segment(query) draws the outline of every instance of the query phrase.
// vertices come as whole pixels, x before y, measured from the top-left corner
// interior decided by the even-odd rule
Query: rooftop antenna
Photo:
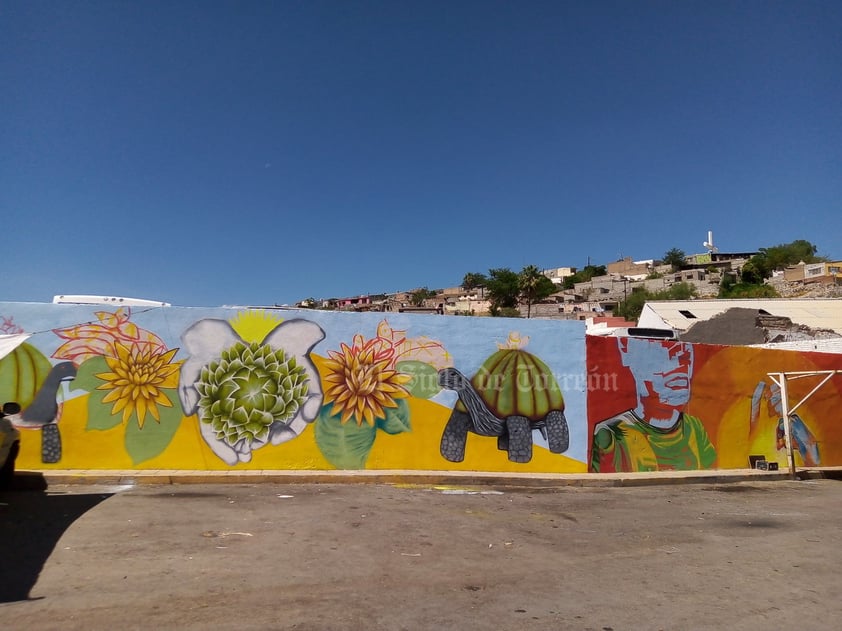
[[[713,231],[708,231],[707,241],[704,242],[703,245],[710,253],[718,252],[718,248],[714,245],[713,240]]]

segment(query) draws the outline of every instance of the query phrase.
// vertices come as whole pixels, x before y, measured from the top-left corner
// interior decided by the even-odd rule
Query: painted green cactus
[[[266,441],[271,425],[276,422],[286,422],[293,418],[306,399],[309,389],[309,380],[305,369],[297,363],[295,357],[287,356],[284,350],[256,343],[246,344],[239,341],[222,352],[221,356],[203,367],[196,385],[201,422],[211,426],[217,439],[233,447],[241,442]]]

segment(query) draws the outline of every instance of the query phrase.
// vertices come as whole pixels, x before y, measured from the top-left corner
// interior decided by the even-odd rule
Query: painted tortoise
[[[469,380],[455,368],[446,368],[438,371],[438,383],[443,388],[455,391],[459,398],[444,429],[440,449],[442,456],[452,462],[462,462],[469,430],[477,435],[498,437],[498,449],[507,451],[510,462],[527,463],[532,459],[532,431],[537,429],[542,433],[552,453],[564,453],[569,445],[569,433],[564,411],[564,400],[557,382],[549,368],[536,356],[521,349],[501,349],[488,358],[478,372]]]

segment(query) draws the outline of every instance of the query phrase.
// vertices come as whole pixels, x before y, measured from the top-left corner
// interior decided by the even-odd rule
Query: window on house
[[[691,312],[688,310],[679,310],[679,313],[683,316],[689,319],[697,319],[695,315]]]

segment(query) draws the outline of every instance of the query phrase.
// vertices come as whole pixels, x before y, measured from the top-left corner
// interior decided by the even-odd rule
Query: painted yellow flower
[[[341,414],[340,422],[344,424],[353,417],[359,427],[365,421],[373,426],[377,418],[385,418],[385,408],[394,408],[398,406],[396,399],[408,397],[409,393],[402,385],[411,380],[411,376],[400,373],[394,369],[394,350],[379,343],[377,338],[364,342],[362,336],[356,335],[352,346],[341,343],[341,351],[329,351],[330,358],[324,362],[325,371],[323,377],[325,384],[324,404],[333,403],[333,414]]]
[[[102,399],[103,403],[114,402],[111,412],[112,416],[122,411],[124,424],[136,412],[139,426],[142,430],[147,411],[156,421],[160,421],[158,406],[172,407],[172,403],[162,389],[178,387],[178,372],[181,362],[170,363],[178,349],[172,349],[168,351],[133,344],[129,347],[117,341],[115,345],[116,357],[104,357],[111,371],[95,375],[106,382],[96,389],[111,391]]]

